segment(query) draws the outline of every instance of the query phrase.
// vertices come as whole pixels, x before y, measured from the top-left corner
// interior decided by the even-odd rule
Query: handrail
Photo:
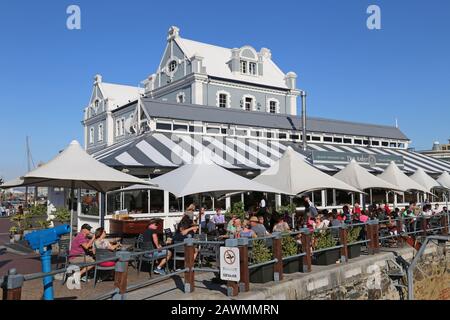
[[[369,254],[377,253],[369,248],[377,248],[380,241],[397,238],[401,242],[403,236],[422,234],[426,235],[431,232],[444,230],[443,234],[448,234],[449,222],[448,220],[449,214],[437,214],[430,216],[426,216],[420,215],[403,217],[401,214],[399,217],[386,220],[369,220],[363,223],[355,222],[347,223],[342,223],[337,226],[330,226],[315,230],[312,232],[305,228],[288,232],[278,233],[271,234],[263,237],[251,238],[246,238],[245,246],[248,250],[254,241],[263,240],[273,240],[273,250],[279,250],[274,255],[274,259],[261,263],[248,265],[248,270],[271,264],[276,264],[276,270],[279,270],[281,261],[285,261],[302,257],[307,264],[311,265],[310,257],[314,254],[330,250],[341,249],[341,256],[347,256],[347,248],[349,245],[362,244],[368,244]],[[113,261],[121,265],[140,256],[184,246],[185,250],[190,247],[197,246],[209,245],[220,246],[224,245],[226,241],[216,240],[211,241],[189,238],[184,242],[179,242],[156,249],[127,252],[126,257],[122,259],[123,255],[118,255],[88,263],[77,264],[79,269],[100,264],[106,262]],[[121,292],[135,290],[169,278],[178,274],[185,273],[185,278],[189,273],[193,278],[194,272],[220,272],[220,270],[215,268],[206,268],[196,267],[192,264],[191,266],[185,268],[159,277],[151,280],[129,286],[122,287]],[[315,250],[312,248],[311,239],[316,231],[321,231],[324,230],[339,230],[339,245],[327,248]],[[301,235],[303,252],[290,256],[283,257],[279,254],[281,249],[280,237],[293,236]],[[20,275],[10,272],[8,276],[4,277],[6,282],[9,277],[15,277],[24,281],[29,281],[67,272],[67,267],[45,273],[41,272],[24,275]],[[362,226],[365,227],[364,231],[365,239],[348,243],[346,235],[349,229]],[[396,233],[387,235],[380,236],[381,231],[379,225],[389,221],[391,226],[398,229]],[[98,297],[100,299],[104,297],[110,297],[118,293],[117,289],[107,294],[102,295]],[[304,246],[304,243],[309,243],[310,249]],[[115,270],[120,273],[122,266]],[[407,231],[411,228],[415,229],[412,231]],[[373,238],[374,232],[378,234]],[[445,216],[448,219],[440,219]],[[191,255],[194,251],[189,251]],[[411,221],[416,223],[407,223]]]

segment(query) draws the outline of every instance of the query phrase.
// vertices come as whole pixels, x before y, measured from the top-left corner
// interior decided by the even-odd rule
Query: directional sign
[[[236,247],[220,247],[220,275],[222,280],[231,281],[240,281],[240,272],[239,249]]]

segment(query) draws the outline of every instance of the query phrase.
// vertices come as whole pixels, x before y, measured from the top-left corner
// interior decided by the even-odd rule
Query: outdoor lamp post
[[[307,150],[307,146],[306,127],[306,121],[307,123],[306,116],[306,93],[305,91],[301,91],[302,110],[302,136],[303,134],[302,145],[303,151],[305,151]]]

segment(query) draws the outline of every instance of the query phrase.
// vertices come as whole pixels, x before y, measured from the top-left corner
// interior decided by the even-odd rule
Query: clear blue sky
[[[177,24],[183,37],[230,48],[250,44],[258,50],[263,46],[271,49],[273,58],[284,72],[294,71],[299,75],[298,86],[308,92],[308,115],[392,125],[398,116],[400,127],[418,149],[429,148],[434,140],[446,141],[450,136],[450,0],[407,0],[277,1],[136,1],[92,1],[12,1],[0,0],[0,122],[2,145],[0,156],[0,175],[8,179],[26,172],[25,137],[31,135],[31,146],[35,163],[48,160],[73,139],[83,140],[81,121],[83,109],[89,101],[94,74],[101,73],[105,82],[136,85],[156,69],[163,51],[168,27]],[[382,14],[382,31],[369,31],[366,26],[366,10],[369,4],[379,4]],[[82,29],[70,31],[66,27],[66,7],[74,3],[81,7]]]

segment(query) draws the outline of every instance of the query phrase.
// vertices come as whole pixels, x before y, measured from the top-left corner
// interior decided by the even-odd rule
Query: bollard
[[[23,275],[18,275],[16,269],[11,269],[8,271],[8,275],[4,277],[3,290],[3,300],[21,300],[21,292],[24,280],[24,279]]]
[[[341,254],[341,262],[343,263],[348,262],[348,227],[344,224],[346,223],[341,223],[341,225],[339,231],[340,244],[342,245],[340,252]]]
[[[273,244],[272,248],[273,252],[273,257],[278,260],[275,264],[274,267],[274,277],[275,281],[282,281],[283,279],[283,270],[282,249],[282,237],[280,232],[274,232],[273,235],[274,236],[273,240]]]
[[[121,251],[116,252],[116,256],[120,259],[116,262],[115,269],[114,280],[114,284],[118,292],[113,299],[116,300],[125,300],[126,296],[127,286],[128,264],[131,259],[131,253],[122,249]]]
[[[379,222],[376,218],[375,220],[369,220],[367,225],[368,231],[368,237],[370,241],[369,240],[368,250],[371,255],[379,252],[380,250],[379,237]]]
[[[195,280],[194,272],[193,267],[194,269],[194,252],[195,252],[193,240],[192,238],[188,238],[184,239],[184,251],[185,265],[185,269],[187,269],[187,271],[185,271],[185,293],[192,293],[194,290],[194,278]]]
[[[302,229],[301,230],[301,234],[302,250],[305,254],[305,256],[303,256],[303,271],[306,272],[311,272],[312,270],[312,266],[311,268],[312,263],[312,259],[311,240],[311,234],[309,230],[310,229],[304,228]]]
[[[442,231],[442,235],[448,235],[448,215],[444,213],[443,213],[441,217],[441,227],[443,228]]]
[[[250,288],[249,287],[249,278],[248,257],[248,238],[239,238],[238,240],[238,244],[240,259],[240,279],[239,288],[240,292],[248,292]]]
[[[403,232],[403,220],[401,216],[397,219],[396,224],[398,235],[396,239],[397,243],[397,247],[401,247],[404,245],[404,241],[402,236]]]
[[[227,295],[230,296],[237,296],[239,292],[239,286],[238,282],[234,281],[227,281]],[[238,239],[226,239],[225,242],[225,247],[238,247]]]
[[[421,220],[422,234],[425,238],[427,235],[427,221],[426,217],[422,216]]]

